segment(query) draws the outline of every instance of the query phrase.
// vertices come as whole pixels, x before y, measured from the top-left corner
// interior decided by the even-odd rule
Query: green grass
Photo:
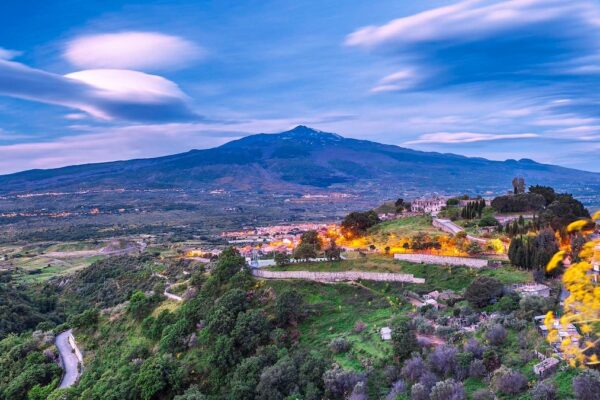
[[[390,304],[387,298],[388,294],[366,286],[346,284],[324,284],[300,281],[270,281],[266,283],[278,292],[288,289],[298,290],[303,296],[307,304],[308,316],[299,326],[300,341],[312,348],[325,350],[334,338],[343,337],[351,343],[352,347],[347,353],[334,355],[335,361],[344,368],[355,370],[364,370],[367,365],[383,365],[390,360],[392,353],[390,344],[381,340],[379,333],[380,328],[388,325],[392,316],[406,311],[409,306],[405,305],[398,306],[397,302]],[[363,321],[366,325],[365,331],[357,332],[353,329],[358,321]]]
[[[375,236],[379,235],[383,235],[392,233],[401,236],[412,236],[418,232],[423,232],[432,235],[439,235],[443,233],[431,225],[431,216],[411,216],[413,217],[402,218],[394,220],[382,222],[374,227],[368,233]]]

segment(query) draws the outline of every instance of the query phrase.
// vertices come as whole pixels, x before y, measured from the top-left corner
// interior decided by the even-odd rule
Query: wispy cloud
[[[478,1],[468,0],[456,4],[393,20],[381,26],[369,26],[355,31],[346,38],[346,45],[373,50],[398,60],[401,64],[419,72],[411,81],[405,76],[397,90],[419,89],[474,82],[492,82],[507,81],[531,84],[560,79],[568,80],[572,74],[589,74],[590,61],[600,54],[600,47],[596,39],[600,33],[600,8],[597,3],[587,0],[532,0]]]
[[[22,54],[22,52],[14,50],[11,50],[0,47],[0,60],[10,60]]]
[[[504,134],[474,133],[472,132],[438,132],[420,135],[418,139],[406,142],[404,143],[407,145],[422,144],[451,144],[468,143],[492,141],[505,140],[528,139],[540,137],[539,135],[534,133]]]
[[[110,33],[82,36],[69,41],[65,46],[64,57],[76,67],[85,69],[92,68],[128,69],[141,70],[170,70],[182,68],[202,58],[205,53],[198,45],[181,37],[154,32],[133,32]]]

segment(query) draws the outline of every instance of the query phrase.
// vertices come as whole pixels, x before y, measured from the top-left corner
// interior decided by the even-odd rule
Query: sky
[[[600,4],[597,0],[411,1],[256,0],[150,1],[60,0],[49,2],[24,0],[0,4],[0,173],[85,163],[157,156],[212,147],[249,134],[281,132],[300,124],[345,136],[430,151],[448,152],[498,160],[528,158],[541,162],[600,172]]]

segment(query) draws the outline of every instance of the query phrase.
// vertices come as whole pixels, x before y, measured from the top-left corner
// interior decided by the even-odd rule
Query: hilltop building
[[[447,199],[442,197],[436,197],[432,198],[417,199],[411,202],[411,212],[436,214],[443,209],[442,208],[446,206]]]

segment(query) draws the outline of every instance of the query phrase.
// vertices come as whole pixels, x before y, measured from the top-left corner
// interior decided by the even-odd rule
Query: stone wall
[[[69,332],[68,341],[81,366],[83,366],[83,356],[78,347],[76,344],[74,336],[70,333]]]
[[[321,282],[334,282],[347,281],[368,280],[375,281],[398,282],[418,283],[419,284],[425,283],[425,279],[421,278],[416,278],[411,274],[386,273],[355,271],[333,272],[286,271],[271,271],[254,269],[252,272],[254,276],[270,279],[300,279]]]
[[[442,265],[448,265],[465,266],[471,268],[482,268],[488,266],[488,260],[482,259],[464,257],[442,256],[422,254],[395,254],[393,259],[407,261],[415,263],[435,264]]]

